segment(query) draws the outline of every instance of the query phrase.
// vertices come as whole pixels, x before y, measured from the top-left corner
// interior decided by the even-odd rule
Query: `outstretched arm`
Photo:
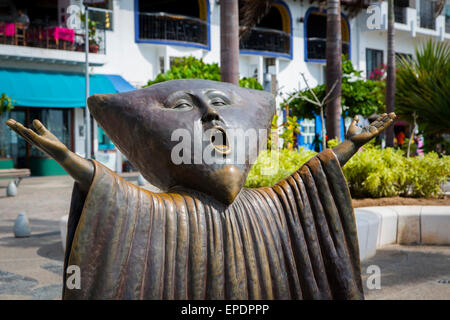
[[[396,117],[395,113],[388,114],[384,113],[368,126],[361,128],[356,125],[358,121],[358,116],[355,116],[347,132],[346,136],[346,140],[334,148],[333,150],[337,157],[340,163],[341,167],[365,144],[385,130],[393,121]]]
[[[88,191],[94,175],[94,167],[91,161],[83,158],[72,152],[62,143],[48,130],[44,127],[40,121],[36,120],[33,121],[33,126],[35,127],[39,134],[35,133],[33,130],[26,128],[20,123],[10,118],[6,123],[6,124],[29,143],[35,146],[42,151],[46,153],[58,162],[75,180],[79,185],[81,190],[86,192]]]

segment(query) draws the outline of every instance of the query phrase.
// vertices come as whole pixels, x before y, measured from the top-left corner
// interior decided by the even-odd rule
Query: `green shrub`
[[[364,147],[364,150],[355,154],[347,163],[344,167],[343,171],[348,183],[351,193],[353,197],[385,197],[396,196],[406,181],[406,172],[405,159],[402,151],[391,148],[381,149],[377,148],[370,144]]]
[[[288,149],[274,150],[271,151],[267,150],[262,151],[254,165],[250,171],[245,184],[246,187],[253,188],[273,185],[282,179],[288,176],[299,168],[303,164],[315,155],[315,152],[300,148],[299,150],[289,151]]]
[[[198,59],[192,56],[180,57],[175,58],[169,70],[164,73],[158,74],[154,80],[148,81],[147,86],[162,82],[178,79],[203,79],[217,81],[221,81],[221,74],[219,65],[216,63],[207,64],[202,59]],[[239,80],[239,86],[252,89],[263,90],[262,85],[258,82],[256,78],[247,78],[245,77]]]
[[[450,156],[439,158],[437,154],[433,152],[427,154],[423,157],[418,157],[406,158],[403,151],[391,148],[381,149],[370,144],[361,152],[356,153],[349,162],[344,166],[343,171],[348,182],[351,193],[353,197],[373,197],[373,198],[394,196],[417,197],[431,197],[439,195],[441,192],[440,184],[446,181],[450,176]]]
[[[372,143],[365,146],[362,151],[356,153],[347,164],[342,168],[348,183],[352,196],[356,198],[369,197],[373,198],[399,196],[410,197],[433,197],[439,195],[442,191],[439,185],[450,178],[450,156],[439,157],[435,152],[429,153],[422,157],[405,158],[403,150],[390,148],[382,149],[375,147]],[[262,151],[249,174],[245,184],[246,187],[255,187],[270,186],[291,174],[317,153],[300,148],[300,151],[291,151],[284,149],[277,151]]]
[[[337,145],[341,143],[340,139],[336,138],[332,139],[331,139],[327,141],[327,144],[328,148],[333,148],[337,146]]]
[[[256,78],[251,77],[249,78],[245,77],[239,80],[239,86],[242,87],[251,89],[262,90],[264,89],[262,85],[260,84]]]
[[[439,184],[446,182],[450,175],[450,156],[445,156],[440,159],[436,152],[431,152],[422,157],[414,157],[406,159],[406,167],[407,175],[406,182],[403,187],[402,194],[413,197],[430,197],[438,195],[442,192]]]

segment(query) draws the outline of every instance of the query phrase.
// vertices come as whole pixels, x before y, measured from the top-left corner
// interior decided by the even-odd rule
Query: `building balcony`
[[[287,55],[289,56],[291,53],[291,34],[278,30],[257,27],[253,28],[248,36],[240,41],[240,50],[246,50],[264,52]]]
[[[13,23],[0,23],[0,59],[5,60],[18,60],[44,62],[64,64],[80,64],[85,62],[85,37],[84,30],[78,31],[71,29],[55,27],[41,26],[18,27]],[[96,34],[91,36],[89,49],[90,55],[91,65],[103,65],[105,61],[105,34],[104,30],[97,30]]]
[[[435,18],[430,10],[429,5],[432,2],[428,0],[417,0],[416,8],[406,7],[394,7],[395,21],[395,29],[401,31],[410,32],[412,37],[414,37],[419,34],[436,37],[441,41],[445,39],[450,39],[450,25],[448,28],[445,21],[445,16],[442,14]],[[387,2],[383,1],[382,3],[376,4],[380,6],[380,26],[372,26],[370,29],[367,24],[370,14],[364,14],[360,15],[360,24],[364,31],[367,32],[379,30],[387,31]]]
[[[2,44],[0,47],[0,60],[17,61],[24,61],[44,63],[55,64],[59,64],[78,65],[85,64],[85,53],[80,51],[74,51],[51,49],[42,48],[26,46],[19,46]],[[106,62],[106,55],[99,53],[95,54],[91,53],[89,56],[89,65],[94,66],[103,66]]]
[[[198,18],[162,12],[154,13],[146,13],[142,12],[138,14],[139,18],[137,40],[140,42],[149,42],[169,44],[169,43],[190,44],[206,47],[208,47],[208,25],[207,21]]]
[[[85,51],[85,34],[84,30],[77,30],[46,25],[34,25],[26,26],[22,24],[0,22],[0,44],[4,44],[22,46],[71,51]],[[90,43],[89,52],[105,54],[105,30],[96,29],[95,34],[90,34]]]

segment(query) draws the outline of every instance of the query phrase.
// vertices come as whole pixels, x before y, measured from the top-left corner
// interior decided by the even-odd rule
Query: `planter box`
[[[30,167],[31,175],[36,176],[46,176],[63,175],[67,175],[66,171],[53,159],[51,158],[30,158]]]
[[[14,163],[13,159],[9,158],[0,158],[0,169],[13,169],[14,167]]]

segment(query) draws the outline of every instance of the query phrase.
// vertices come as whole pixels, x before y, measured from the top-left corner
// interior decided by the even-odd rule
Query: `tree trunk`
[[[341,18],[340,0],[327,0],[327,7],[326,58],[327,62],[326,67],[326,85],[327,93],[331,90],[335,82],[338,81],[332,93],[331,93],[326,112],[327,117],[326,126],[327,127],[327,139],[340,138],[341,103],[341,92],[342,70],[342,51]]]
[[[386,90],[386,109],[387,113],[394,112],[395,96],[395,81],[396,76],[395,65],[394,37],[394,0],[388,0],[388,19],[387,42],[387,67]],[[393,126],[389,126],[386,131],[386,147],[394,147],[394,130]]]
[[[221,26],[220,30],[221,34],[221,80],[224,82],[229,82],[238,85],[239,83],[239,19],[238,0],[220,0],[220,20]]]
[[[320,109],[321,126],[322,140],[322,150],[324,151],[326,148],[326,140],[325,127],[324,110],[324,106],[322,105]]]

